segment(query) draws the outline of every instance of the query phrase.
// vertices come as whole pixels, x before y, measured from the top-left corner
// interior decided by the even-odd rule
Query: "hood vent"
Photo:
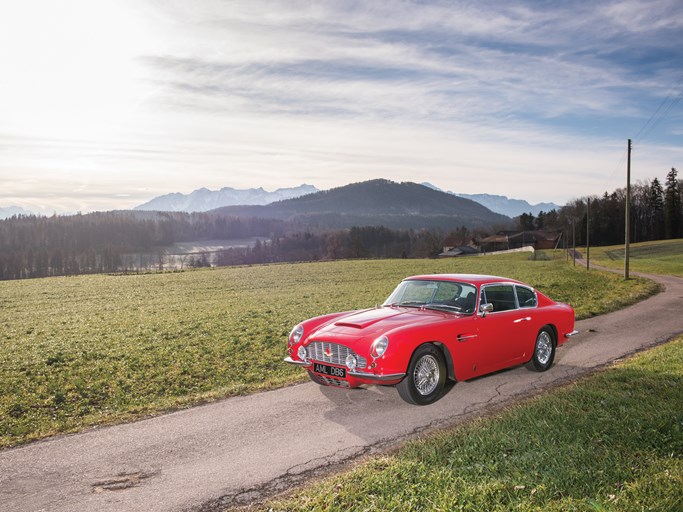
[[[340,320],[334,323],[335,326],[344,327],[348,327],[358,329],[363,329],[381,321],[400,315],[405,313],[388,308],[384,308],[380,309],[375,309],[356,314]]]

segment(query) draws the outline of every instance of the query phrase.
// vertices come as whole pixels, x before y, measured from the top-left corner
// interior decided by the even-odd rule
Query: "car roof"
[[[479,285],[491,283],[501,283],[499,282],[524,284],[517,280],[504,277],[488,275],[474,274],[428,274],[426,275],[418,275],[409,277],[403,280],[431,280],[452,281],[469,283],[475,285]]]

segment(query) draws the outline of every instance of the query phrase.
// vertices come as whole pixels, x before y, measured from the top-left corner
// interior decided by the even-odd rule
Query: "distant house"
[[[465,256],[479,254],[480,250],[472,241],[467,245],[459,245],[459,241],[452,238],[449,238],[443,241],[443,251],[438,254],[439,258]]]
[[[561,237],[561,233],[557,232],[533,231],[500,231],[495,234],[485,238],[480,241],[482,252],[492,252],[504,250],[517,249],[522,247],[531,246],[536,250],[553,249],[557,246]]]

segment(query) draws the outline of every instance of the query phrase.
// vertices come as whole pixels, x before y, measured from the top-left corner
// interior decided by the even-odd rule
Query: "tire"
[[[445,386],[446,376],[446,367],[444,357],[441,351],[434,344],[425,344],[418,347],[411,358],[406,375],[402,381],[396,386],[401,398],[408,403],[415,405],[428,405],[438,400],[441,396]]]
[[[552,365],[554,360],[556,348],[556,343],[554,333],[552,329],[546,326],[541,329],[538,334],[536,339],[533,356],[527,365],[527,368],[535,371],[542,372],[548,370]]]

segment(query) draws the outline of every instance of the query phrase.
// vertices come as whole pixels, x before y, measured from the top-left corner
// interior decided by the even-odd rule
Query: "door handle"
[[[463,342],[472,339],[476,338],[479,336],[476,334],[469,334],[471,335],[464,334],[460,334],[456,337],[459,342]]]
[[[513,321],[513,323],[520,323],[526,321],[530,321],[531,319],[531,317],[523,317],[525,318],[520,318]]]

